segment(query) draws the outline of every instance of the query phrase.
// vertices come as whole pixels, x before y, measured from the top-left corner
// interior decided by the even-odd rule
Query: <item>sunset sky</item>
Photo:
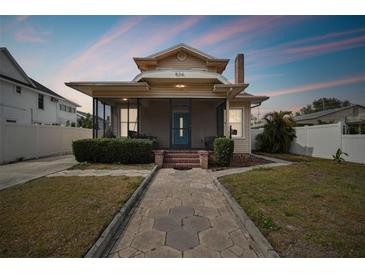
[[[0,16],[0,46],[5,46],[29,75],[63,96],[82,105],[82,110],[91,111],[91,99],[84,95],[65,86],[63,82],[83,80],[95,81],[100,80],[131,80],[139,72],[131,57],[142,57],[179,43],[186,43],[218,58],[230,58],[231,60],[224,74],[229,80],[233,80],[233,61],[236,53],[245,53],[245,79],[250,85],[246,91],[253,94],[267,95],[272,97],[260,107],[261,114],[275,110],[290,110],[295,111],[321,97],[335,97],[355,103],[365,105],[365,16],[144,16]],[[252,113],[257,114],[257,109]]]

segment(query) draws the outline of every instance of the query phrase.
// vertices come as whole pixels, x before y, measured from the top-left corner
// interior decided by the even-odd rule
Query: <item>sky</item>
[[[143,57],[179,43],[185,43],[218,58],[227,58],[231,60],[223,75],[232,82],[234,78],[234,59],[237,53],[245,53],[245,82],[250,84],[246,92],[257,95],[269,95],[270,99],[264,102],[260,108],[253,109],[253,114],[261,116],[267,112],[283,110],[297,111],[302,107],[321,97],[334,97],[354,103],[365,105],[365,16],[0,16],[0,46],[7,48],[29,76],[35,79],[61,95],[80,104],[83,111],[91,111],[91,98],[65,86],[63,82],[76,81],[131,81],[139,72],[131,57]]]

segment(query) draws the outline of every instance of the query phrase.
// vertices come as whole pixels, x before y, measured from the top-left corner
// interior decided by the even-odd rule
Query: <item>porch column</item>
[[[229,119],[229,115],[230,103],[228,97],[226,100],[226,107],[225,124],[225,129],[224,134],[226,138],[229,138],[230,136],[230,132]]]

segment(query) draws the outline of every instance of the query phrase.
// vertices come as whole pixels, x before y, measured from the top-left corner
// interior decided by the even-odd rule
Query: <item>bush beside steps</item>
[[[115,138],[101,138],[97,139],[83,139],[77,140],[72,142],[73,153],[78,162],[87,162],[108,163],[137,164],[148,163],[152,162],[152,141],[145,139],[116,138]]]
[[[220,137],[221,138],[216,138],[214,141],[214,154],[215,160],[217,165],[226,167],[229,166],[233,155],[234,149],[234,141],[231,139]]]

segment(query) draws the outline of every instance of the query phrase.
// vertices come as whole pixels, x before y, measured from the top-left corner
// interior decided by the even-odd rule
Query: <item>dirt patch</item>
[[[209,164],[209,168],[215,171],[221,170],[233,167],[247,167],[265,164],[271,163],[273,162],[262,158],[256,157],[252,155],[243,153],[235,153],[233,156],[230,166],[231,167],[223,167],[217,166],[214,162],[214,158],[212,155]]]

